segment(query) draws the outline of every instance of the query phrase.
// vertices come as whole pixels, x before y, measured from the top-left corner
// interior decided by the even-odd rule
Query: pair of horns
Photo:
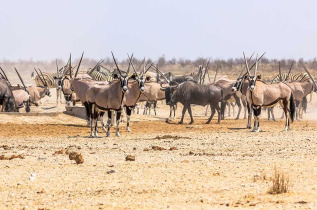
[[[316,83],[314,79],[307,69],[303,63],[300,63],[301,65],[307,73],[311,79],[315,87],[316,90],[317,86]]]
[[[10,81],[9,81],[7,76],[3,69],[0,67],[0,68],[2,72],[2,74],[1,74],[4,79],[6,79],[10,86],[11,86],[11,85]]]
[[[44,86],[48,86],[43,74],[41,70],[39,68],[38,70],[40,71],[41,75],[39,74],[35,67],[34,68],[35,70],[42,83]]]
[[[244,51],[243,54],[244,58],[247,71],[247,73],[250,77],[251,75],[251,73],[250,72],[253,67],[254,66],[255,66],[254,77],[256,77],[258,68],[258,62],[265,54],[264,52],[260,58],[258,58],[258,54],[256,55],[256,59],[255,63],[250,67],[252,68],[249,68],[248,62],[245,56],[245,55]],[[253,54],[252,55],[250,58],[252,58]]]

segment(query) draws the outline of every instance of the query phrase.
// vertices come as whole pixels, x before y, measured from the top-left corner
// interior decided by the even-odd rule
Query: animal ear
[[[151,76],[146,76],[146,79],[144,80],[149,81],[151,80]]]
[[[260,80],[261,80],[261,75],[257,75],[257,79]]]

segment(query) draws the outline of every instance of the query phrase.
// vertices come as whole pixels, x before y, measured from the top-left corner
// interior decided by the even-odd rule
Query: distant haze
[[[317,1],[268,0],[264,1],[250,0],[230,1],[190,0],[136,0],[132,1],[124,0],[94,0],[90,1],[78,0],[61,1],[63,0],[47,1],[40,0],[16,1],[1,1],[0,14],[1,38],[0,59],[17,60],[21,59],[48,60],[59,58],[66,60],[71,51],[77,59],[84,50],[86,57],[98,59],[110,56],[112,50],[119,59],[126,59],[126,53],[134,52],[137,57],[146,57],[155,59],[164,54],[167,59],[176,58],[196,59],[198,57],[207,57],[223,59],[241,57],[244,50],[248,55],[255,51],[260,53],[267,52],[267,58],[278,58],[311,59],[317,56]]]

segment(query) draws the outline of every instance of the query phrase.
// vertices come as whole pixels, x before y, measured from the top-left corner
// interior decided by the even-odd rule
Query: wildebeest
[[[188,110],[191,119],[190,124],[194,122],[192,114],[191,105],[192,104],[198,105],[205,106],[209,103],[211,110],[211,114],[209,118],[205,124],[209,124],[213,117],[216,110],[218,114],[218,119],[217,123],[219,124],[221,115],[220,111],[219,102],[221,102],[223,96],[221,88],[208,84],[198,84],[192,81],[186,81],[178,85],[171,86],[172,93],[171,102],[175,104],[179,102],[184,105],[182,112],[182,116],[179,124],[183,124],[183,121],[186,110]]]
[[[2,71],[1,77],[2,75],[2,78],[0,78],[0,105],[2,106],[1,111],[2,112],[12,112],[17,111],[17,109],[15,105],[15,101],[14,96],[11,89],[11,84],[2,68],[0,66],[0,70]]]

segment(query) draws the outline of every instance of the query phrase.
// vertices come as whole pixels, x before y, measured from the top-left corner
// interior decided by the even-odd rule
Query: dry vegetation
[[[289,187],[290,183],[289,176],[286,174],[280,169],[275,166],[274,169],[274,175],[272,178],[272,186],[270,190],[269,191],[270,194],[277,194],[286,193],[289,191]]]
[[[27,84],[31,85],[33,82],[31,79],[31,73],[34,71],[34,67],[38,67],[47,72],[56,72],[56,67],[55,60],[49,61],[44,61],[22,60],[17,61],[1,60],[0,65],[8,73],[8,77],[18,83],[18,79],[13,70],[13,67],[17,67],[20,72],[22,73]],[[288,70],[292,62],[296,61],[292,71],[295,72],[304,72],[299,65],[299,61],[303,63],[312,71],[312,74],[317,75],[317,60],[315,59],[305,61],[302,59],[297,60],[289,59],[284,59],[280,60],[274,59],[268,59],[264,57],[261,61],[260,72],[263,76],[264,79],[272,79],[278,72],[278,67],[277,67],[279,60],[282,69],[282,73],[286,73]],[[199,65],[206,64],[208,60],[207,58],[198,58],[194,60],[184,59],[183,58],[175,59],[175,58],[168,60],[163,56],[154,60],[163,72],[172,72],[175,74],[188,74],[196,70]],[[212,78],[215,75],[215,71],[218,65],[220,76],[228,75],[231,78],[236,78],[240,71],[244,66],[244,60],[240,57],[235,59],[229,59],[225,60],[219,59],[210,59],[210,73]],[[99,61],[95,59],[84,58],[81,66],[81,70],[86,70],[93,67]],[[108,56],[104,61],[103,65],[109,68],[109,69],[114,68],[113,60]],[[142,59],[134,58],[133,62],[137,67],[142,61]],[[58,59],[59,66],[66,65],[67,60]],[[128,65],[128,58],[119,62],[123,67]],[[73,59],[73,64],[78,63],[78,59]],[[147,61],[151,62],[152,60],[148,59]]]

